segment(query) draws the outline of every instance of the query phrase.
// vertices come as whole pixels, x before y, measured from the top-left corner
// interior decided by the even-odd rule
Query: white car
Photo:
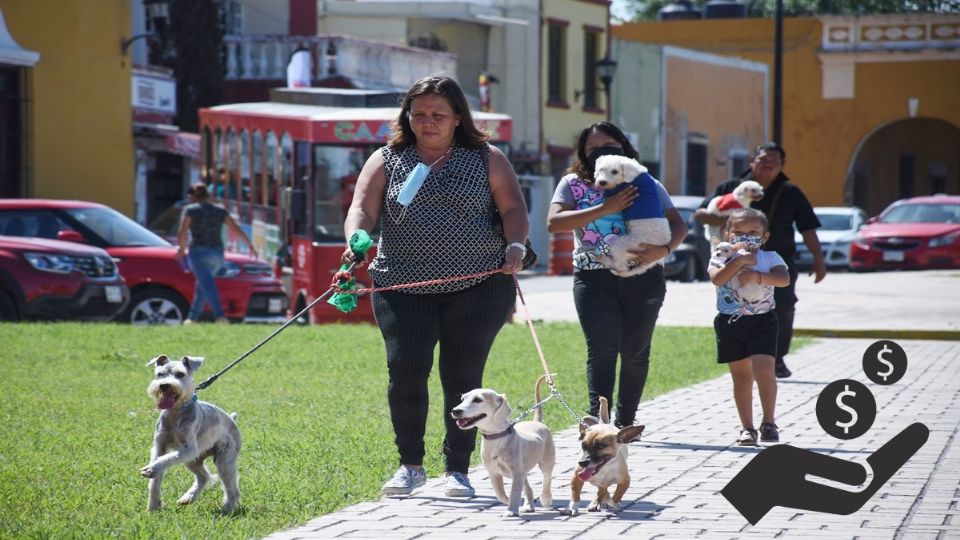
[[[822,225],[817,232],[824,256],[825,265],[829,268],[849,268],[849,260],[850,244],[857,232],[867,221],[866,212],[858,207],[815,207],[814,211]],[[795,231],[796,252],[795,261],[798,268],[810,268],[813,264],[813,258],[806,246],[800,233]]]

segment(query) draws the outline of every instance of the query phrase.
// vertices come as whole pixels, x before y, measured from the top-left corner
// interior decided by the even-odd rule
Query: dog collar
[[[198,400],[198,397],[195,393],[190,400],[182,405],[181,405],[180,409],[184,409],[191,406],[192,405]]]
[[[483,434],[482,435],[485,440],[493,440],[498,439],[513,433],[514,429],[514,425],[512,422],[507,429],[502,432],[495,434],[491,435]]]

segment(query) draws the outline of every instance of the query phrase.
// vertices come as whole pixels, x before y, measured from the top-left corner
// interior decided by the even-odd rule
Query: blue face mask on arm
[[[430,171],[430,167],[422,163],[418,163],[414,168],[407,176],[404,183],[401,188],[396,201],[403,206],[407,206],[411,203],[427,177]]]

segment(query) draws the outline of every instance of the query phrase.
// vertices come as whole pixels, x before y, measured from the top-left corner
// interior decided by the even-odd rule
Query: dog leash
[[[522,306],[527,325],[529,329],[537,351],[550,391],[547,397],[539,403],[521,415],[525,415],[552,397],[555,397],[567,410],[572,415],[579,425],[585,425],[582,417],[576,413],[570,405],[564,400],[553,379],[539,340],[536,334],[534,325],[522,292],[517,275],[513,274],[514,283]]]
[[[219,377],[252,354],[304,315],[317,304],[322,301],[332,293],[357,294],[395,290],[440,284],[471,279],[499,273],[500,269],[493,270],[462,276],[376,288],[341,289],[342,285],[348,282],[356,265],[364,259],[356,256],[347,269],[337,272],[330,287],[323,293],[295,315],[286,321],[277,329],[235,360],[219,371],[203,381],[197,386],[197,390],[204,390],[214,383]]]
[[[339,273],[334,278],[334,282],[328,289],[295,315],[287,320],[277,329],[250,349],[228,365],[203,381],[197,386],[197,390],[204,390],[215,382],[220,376],[233,367],[252,354],[265,344],[275,337],[293,323],[303,316],[318,303],[337,290],[341,279]],[[347,272],[351,272],[359,261],[356,260],[350,264]]]

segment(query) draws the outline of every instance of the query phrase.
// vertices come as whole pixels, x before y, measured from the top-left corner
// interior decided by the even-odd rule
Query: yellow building
[[[858,205],[874,215],[891,202],[904,197],[941,192],[960,194],[960,15],[890,15],[886,16],[789,18],[784,21],[782,142],[787,152],[786,173],[801,186],[814,205]],[[614,37],[638,42],[675,45],[765,63],[769,66],[772,105],[774,20],[770,19],[709,19],[630,23],[611,29]],[[702,86],[711,85],[705,77]]]
[[[608,107],[603,86],[596,73],[596,62],[607,55],[609,43],[609,2],[605,0],[543,0],[542,5],[541,46],[541,72],[542,134],[543,148],[549,156],[549,173],[556,178],[561,177],[575,151],[576,137],[583,129],[594,122],[606,120]]]
[[[16,81],[16,108],[2,113],[16,115],[19,162],[12,172],[4,171],[5,196],[94,200],[109,205],[128,215],[134,212],[134,155],[131,125],[131,68],[129,60],[121,54],[120,39],[130,33],[130,1],[97,2],[96,9],[83,0],[32,0],[0,3],[0,9],[9,34],[21,48],[40,54],[34,65],[4,63],[0,54],[0,70]]]

